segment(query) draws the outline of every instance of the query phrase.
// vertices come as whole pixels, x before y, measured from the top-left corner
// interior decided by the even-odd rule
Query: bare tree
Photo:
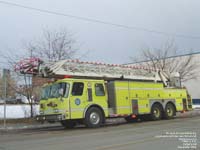
[[[152,69],[158,69],[163,71],[168,74],[169,78],[171,73],[177,72],[180,74],[180,78],[182,82],[187,81],[193,79],[195,79],[200,76],[199,75],[197,71],[197,69],[199,66],[199,65],[194,58],[195,56],[191,54],[192,55],[188,55],[178,56],[177,49],[177,48],[174,43],[175,42],[166,42],[168,43],[164,44],[162,48],[158,49],[153,49],[147,48],[141,51],[141,54],[140,59],[144,60],[142,61],[138,61],[138,59],[134,59],[134,58],[131,59],[138,63],[135,64],[145,66]]]
[[[65,29],[61,29],[59,30],[52,31],[48,30],[45,30],[44,29],[42,38],[38,41],[32,41],[27,44],[26,45],[26,49],[28,50],[31,57],[37,57],[50,62],[55,62],[60,60],[73,58],[77,50],[75,47],[75,41],[72,36],[72,34],[66,30]]]
[[[77,51],[78,50],[74,48],[75,42],[75,41],[72,37],[72,36],[68,31],[64,29],[59,29],[61,30],[44,30],[43,32],[43,36],[37,41],[32,41],[27,43],[29,44],[26,44],[25,49],[23,53],[12,53],[16,51],[11,50],[6,52],[4,52],[0,55],[1,59],[5,60],[6,61],[6,65],[12,72],[17,71],[17,73],[15,77],[16,84],[12,84],[10,83],[9,85],[15,92],[26,96],[31,109],[31,117],[33,117],[34,113],[33,104],[34,106],[34,99],[39,97],[39,93],[38,91],[41,87],[41,85],[43,82],[39,84],[32,83],[35,73],[33,72],[25,72],[23,66],[24,62],[28,60],[26,58],[32,59],[33,58],[39,58],[45,61],[53,62],[58,61],[64,59],[69,59],[74,57]],[[30,63],[24,65],[24,67],[27,67],[27,65],[33,65]],[[17,85],[21,84],[20,85],[22,86],[15,86]],[[34,95],[35,97],[32,96]]]

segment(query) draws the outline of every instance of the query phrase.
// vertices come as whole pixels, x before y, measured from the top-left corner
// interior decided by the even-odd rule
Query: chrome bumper
[[[54,122],[58,121],[65,120],[65,115],[61,114],[54,114],[52,115],[40,115],[36,116],[36,120],[39,121],[50,121]]]

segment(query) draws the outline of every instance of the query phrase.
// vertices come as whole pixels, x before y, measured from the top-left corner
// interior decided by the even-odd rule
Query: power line
[[[146,32],[157,34],[159,34],[165,36],[169,36],[181,38],[190,39],[200,39],[200,36],[196,36],[190,35],[181,34],[169,33],[155,30],[144,28],[134,26],[130,26],[121,24],[118,24],[101,20],[86,17],[71,15],[72,14],[68,14],[52,11],[46,10],[38,8],[27,6],[15,3],[8,2],[2,1],[0,1],[1,4],[5,4],[6,5],[18,7],[26,9],[33,10],[39,12],[50,14],[56,15],[58,16],[62,16],[75,19],[89,22],[98,23],[102,24],[109,25],[117,27],[122,28],[133,30],[141,31]]]
[[[192,53],[188,53],[176,55],[168,56],[165,58],[163,59],[167,59],[181,57],[186,57],[184,56],[188,57],[186,56],[196,55],[200,54],[200,52],[190,52]],[[132,62],[124,64],[122,65],[128,65],[141,63],[148,62],[152,61],[150,60],[140,60],[142,61]]]

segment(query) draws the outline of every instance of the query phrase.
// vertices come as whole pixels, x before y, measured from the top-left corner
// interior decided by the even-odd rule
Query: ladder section
[[[160,81],[164,80],[160,77],[159,72],[159,71],[133,66],[129,66],[113,64],[109,64],[93,62],[85,62],[77,60],[63,60],[51,64],[47,64],[40,69],[40,73],[47,77],[57,75],[66,75],[74,77],[86,77],[97,78],[110,79],[124,79],[143,80],[147,80]]]

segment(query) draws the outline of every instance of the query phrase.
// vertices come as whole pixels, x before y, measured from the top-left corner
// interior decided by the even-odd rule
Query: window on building
[[[72,91],[72,95],[75,96],[81,96],[83,94],[84,84],[81,82],[76,82],[73,84]]]
[[[95,92],[96,96],[105,96],[105,92],[104,89],[103,84],[101,84],[97,83],[96,85],[95,83]]]

